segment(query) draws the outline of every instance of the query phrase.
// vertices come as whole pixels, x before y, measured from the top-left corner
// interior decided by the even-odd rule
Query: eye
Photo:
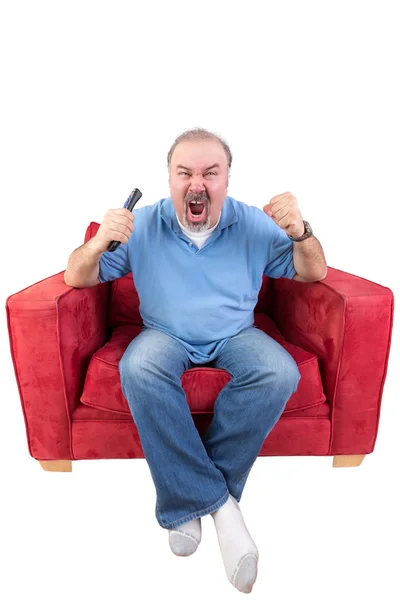
[[[189,175],[189,173],[187,172],[181,171],[177,173],[180,175]]]
[[[213,175],[217,175],[217,173],[215,172],[211,172],[211,171],[207,173],[207,175],[212,174]]]

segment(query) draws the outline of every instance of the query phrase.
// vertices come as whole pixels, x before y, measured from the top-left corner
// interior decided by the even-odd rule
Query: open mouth
[[[193,222],[197,222],[203,220],[206,215],[206,211],[207,203],[204,201],[189,201],[187,209],[187,216],[189,220]]]

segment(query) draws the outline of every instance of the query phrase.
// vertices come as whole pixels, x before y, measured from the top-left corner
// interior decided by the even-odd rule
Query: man
[[[264,332],[254,327],[254,309],[264,274],[274,278],[284,277],[301,281],[317,281],[325,277],[327,268],[322,248],[299,211],[296,198],[289,192],[276,196],[261,210],[227,196],[232,155],[228,146],[220,137],[203,129],[186,131],[176,139],[168,154],[170,197],[129,212],[125,207],[108,211],[96,235],[71,255],[65,275],[65,283],[77,287],[85,287],[120,277],[131,271],[139,297],[144,329],[129,344],[119,364],[122,389],[134,419],[157,492],[156,517],[161,527],[169,530],[169,544],[175,555],[188,556],[196,550],[201,539],[201,517],[212,514],[227,577],[239,591],[250,593],[256,579],[259,552],[246,527],[239,505],[245,483],[265,439],[281,415],[290,396],[296,391],[300,377],[296,362],[284,348]],[[202,439],[194,424],[180,380],[184,371],[200,364],[229,371],[232,380],[221,390],[215,403],[213,421]],[[106,252],[112,240],[122,242],[115,252]]]

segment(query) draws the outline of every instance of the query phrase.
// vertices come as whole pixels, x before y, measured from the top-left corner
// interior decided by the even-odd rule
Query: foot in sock
[[[189,556],[195,552],[201,540],[201,518],[197,518],[181,525],[178,528],[169,530],[169,544],[172,552],[178,556]]]
[[[258,550],[247,529],[238,502],[230,494],[228,500],[220,509],[210,514],[213,518],[216,529],[219,544],[227,577],[231,584],[240,591],[246,593],[250,593],[257,577],[258,560],[259,556]]]

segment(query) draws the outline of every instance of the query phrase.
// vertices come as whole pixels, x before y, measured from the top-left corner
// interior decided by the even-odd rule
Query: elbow
[[[64,281],[67,286],[73,287],[78,289],[82,289],[90,287],[93,287],[101,283],[98,277],[96,275],[96,278],[88,281],[80,282],[74,281],[69,279],[65,272],[64,275]]]
[[[316,275],[309,279],[310,282],[318,282],[323,280],[326,278],[327,274],[328,271],[326,269],[323,273],[319,274]]]
[[[328,273],[328,269],[327,266],[322,270],[318,270],[320,271],[314,273],[312,274],[314,275],[310,276],[309,281],[314,282],[316,282],[321,281],[325,279]]]
[[[327,270],[322,273],[318,274],[313,274],[306,277],[302,276],[301,276],[297,273],[294,274],[293,280],[301,282],[305,282],[309,283],[322,281],[327,276],[328,270],[326,269]]]
[[[325,279],[328,273],[328,268],[326,267],[322,275],[317,281],[321,281],[321,280]]]
[[[71,287],[75,287],[71,281],[69,279],[66,270],[64,273],[64,281],[66,285]]]
[[[69,278],[66,272],[64,272],[64,281],[67,286],[76,288],[80,289],[79,288],[89,287],[87,285],[83,285]]]

